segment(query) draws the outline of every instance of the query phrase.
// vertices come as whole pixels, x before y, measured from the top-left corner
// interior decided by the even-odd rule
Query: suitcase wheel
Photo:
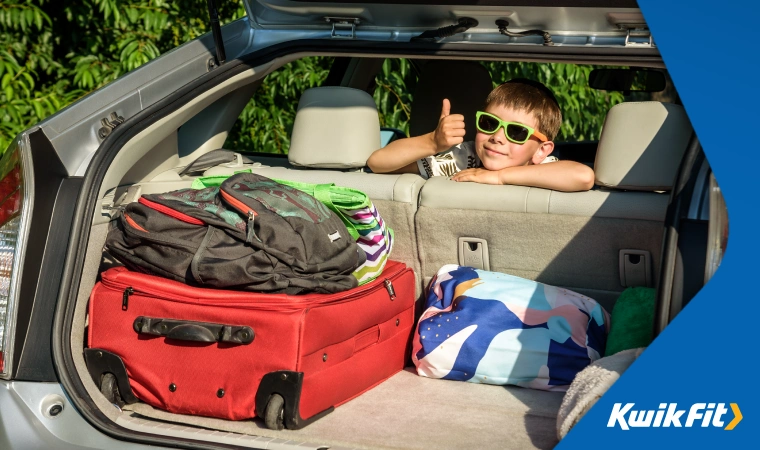
[[[119,392],[116,376],[111,373],[104,373],[101,380],[100,390],[103,395],[108,399],[108,401],[120,408],[126,403],[123,401]]]
[[[282,430],[284,427],[284,400],[282,396],[278,394],[272,394],[267,404],[264,416],[264,421],[267,428],[274,430]]]

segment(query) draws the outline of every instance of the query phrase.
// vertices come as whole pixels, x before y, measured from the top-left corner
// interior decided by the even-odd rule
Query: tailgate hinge
[[[360,19],[353,17],[325,17],[326,22],[332,24],[331,38],[348,39],[356,39],[356,28],[360,23]]]

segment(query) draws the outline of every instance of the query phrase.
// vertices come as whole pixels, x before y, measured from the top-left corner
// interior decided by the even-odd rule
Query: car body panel
[[[14,382],[0,381],[0,448],[9,449],[49,449],[64,450],[109,449],[139,450],[158,449],[163,447],[149,446],[116,440],[101,433],[89,425],[75,409],[58,383]],[[47,412],[55,403],[62,407],[61,412],[54,417]]]
[[[584,0],[527,0],[498,1],[494,0],[416,1],[381,0],[375,1],[287,0],[245,0],[251,23],[258,28],[272,28],[297,25],[303,29],[324,26],[328,17],[356,18],[360,20],[359,28],[393,28],[397,30],[435,28],[455,24],[460,17],[472,17],[480,23],[471,33],[496,31],[495,19],[506,19],[517,29],[541,29],[556,33],[603,33],[618,32],[617,21],[645,24],[635,1],[631,0],[604,1]]]

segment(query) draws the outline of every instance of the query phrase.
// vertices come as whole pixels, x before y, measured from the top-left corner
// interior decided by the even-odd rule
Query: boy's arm
[[[374,173],[418,173],[416,161],[436,154],[437,150],[432,137],[433,133],[410,138],[399,139],[390,143],[385,147],[374,151],[366,163]]]
[[[367,161],[369,168],[376,173],[418,173],[416,161],[447,150],[453,146],[462,143],[465,132],[464,116],[459,114],[450,114],[450,103],[448,99],[444,99],[438,126],[433,132],[424,135],[402,139],[392,142],[385,147],[374,151]]]
[[[573,161],[558,161],[550,163],[506,168],[498,171],[491,171],[482,168],[462,170],[451,178],[455,181],[470,181],[488,184],[504,184],[528,186],[568,192],[585,191],[593,187],[595,178],[593,170],[587,166]]]

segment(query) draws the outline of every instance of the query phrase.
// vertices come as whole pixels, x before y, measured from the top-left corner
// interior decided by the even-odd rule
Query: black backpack
[[[219,186],[199,190],[185,189],[162,194],[143,195],[138,202],[129,204],[112,222],[106,241],[107,250],[130,269],[158,275],[197,286],[294,294],[311,292],[332,293],[347,290],[357,286],[357,280],[351,273],[365,261],[366,255],[353,240],[342,221],[320,202],[308,194],[260,175],[244,173],[232,176]]]

